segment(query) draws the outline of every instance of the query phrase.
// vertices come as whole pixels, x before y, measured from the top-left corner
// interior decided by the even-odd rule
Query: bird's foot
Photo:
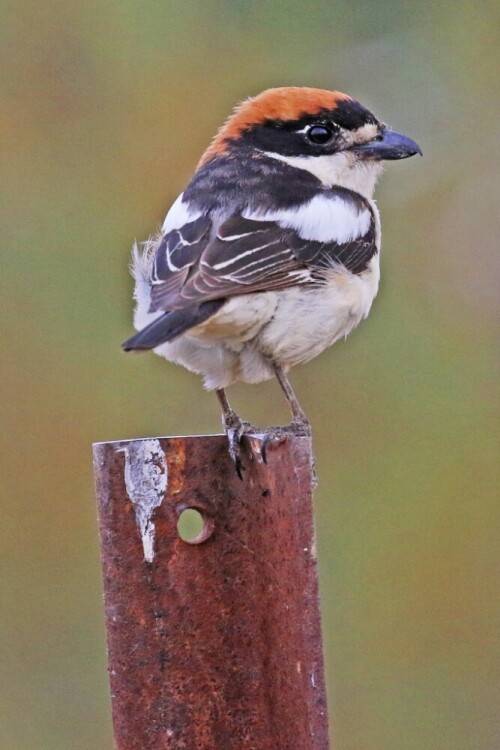
[[[223,415],[223,426],[227,436],[229,445],[229,454],[235,466],[239,478],[243,480],[243,472],[245,468],[241,459],[241,440],[244,435],[256,430],[249,422],[243,420],[232,410]]]
[[[229,454],[235,466],[238,476],[242,481],[245,468],[242,461],[242,439],[245,438],[251,457],[261,463],[267,464],[268,450],[282,443],[291,436],[311,436],[311,425],[304,416],[295,417],[289,425],[281,426],[273,426],[266,428],[260,428],[253,425],[249,422],[242,419],[232,410],[223,416],[223,425],[228,439],[229,449]]]
[[[267,464],[267,457],[268,449],[281,444],[290,436],[311,436],[311,427],[306,417],[295,417],[289,425],[281,426],[274,426],[261,430],[254,428],[247,435],[251,447],[252,455],[262,462]]]

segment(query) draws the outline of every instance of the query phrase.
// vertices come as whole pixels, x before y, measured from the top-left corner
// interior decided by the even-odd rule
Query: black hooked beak
[[[395,131],[388,129],[384,129],[377,137],[366,143],[354,146],[350,149],[364,157],[382,160],[395,160],[408,158],[416,154],[423,155],[420,147],[411,139]]]

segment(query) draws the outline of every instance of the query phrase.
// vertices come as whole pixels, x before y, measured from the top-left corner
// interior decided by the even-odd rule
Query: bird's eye
[[[312,143],[316,145],[323,145],[327,143],[333,138],[334,132],[332,128],[328,126],[322,125],[312,125],[306,132],[307,139]]]

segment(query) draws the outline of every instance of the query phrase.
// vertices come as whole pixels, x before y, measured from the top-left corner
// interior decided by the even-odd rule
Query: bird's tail
[[[205,302],[185,308],[167,312],[140,331],[122,344],[123,351],[142,350],[150,350],[177,337],[189,329],[203,322],[216,313],[224,303],[224,299]]]

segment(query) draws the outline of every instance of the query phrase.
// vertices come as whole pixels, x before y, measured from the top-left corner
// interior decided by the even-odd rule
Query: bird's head
[[[225,155],[235,158],[249,156],[257,159],[264,155],[312,173],[326,185],[339,185],[371,197],[383,161],[407,158],[421,152],[419,146],[411,139],[390,129],[357,101],[340,92],[300,87],[271,88],[240,104],[219,131],[202,158],[201,166]]]

